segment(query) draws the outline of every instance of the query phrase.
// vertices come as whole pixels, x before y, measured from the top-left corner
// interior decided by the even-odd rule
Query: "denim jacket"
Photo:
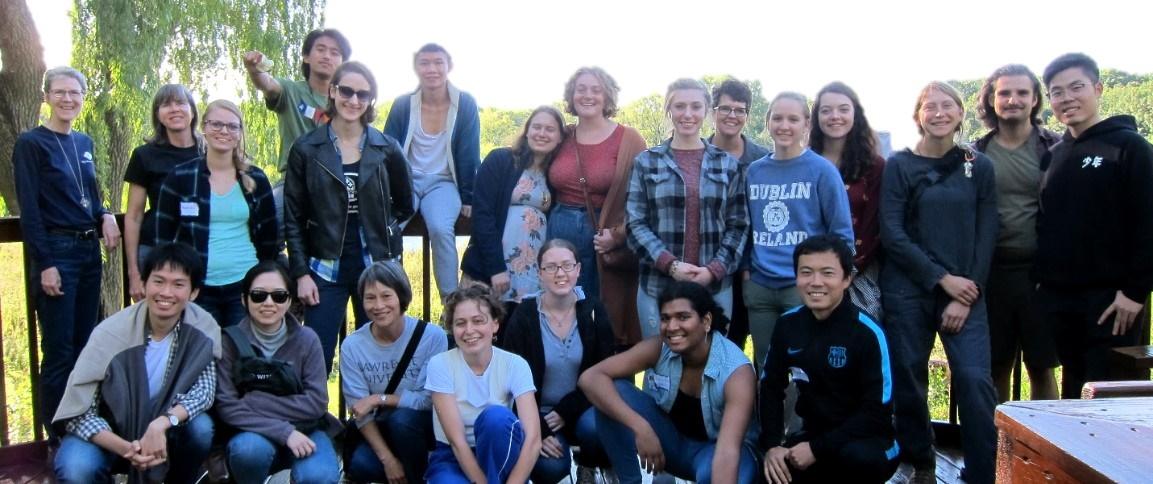
[[[740,348],[718,333],[713,333],[708,360],[702,374],[701,402],[705,428],[710,439],[716,441],[720,430],[725,406],[724,386],[731,374],[742,366],[752,364]],[[681,355],[672,351],[667,345],[662,345],[661,354],[655,366],[645,372],[642,390],[654,399],[665,412],[670,412],[675,401],[682,376],[683,363]],[[744,440],[746,444],[755,445],[761,428],[755,410],[751,416]]]

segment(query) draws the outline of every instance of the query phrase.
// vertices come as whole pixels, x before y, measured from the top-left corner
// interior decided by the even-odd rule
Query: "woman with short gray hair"
[[[426,364],[431,357],[447,349],[447,337],[441,328],[405,314],[413,298],[411,285],[401,265],[394,261],[379,261],[367,267],[360,276],[357,287],[364,310],[370,321],[346,337],[340,348],[340,374],[342,378],[342,390],[352,418],[345,444],[350,450],[346,450],[345,472],[349,479],[358,482],[396,482],[399,478],[414,482],[422,480],[428,461],[428,451],[432,444],[432,418],[430,393],[424,389]],[[406,365],[404,357],[410,344],[416,344]]]
[[[67,66],[49,69],[44,75],[43,99],[49,106],[49,117],[42,125],[22,133],[17,139],[13,151],[14,178],[21,214],[20,223],[34,270],[30,272],[30,286],[34,288],[37,315],[40,322],[43,359],[40,383],[40,416],[53,416],[65,389],[66,381],[98,318],[102,265],[98,239],[103,238],[105,247],[110,250],[117,246],[121,234],[115,218],[104,206],[96,177],[94,140],[72,128],[83,107],[87,88],[86,76]]]

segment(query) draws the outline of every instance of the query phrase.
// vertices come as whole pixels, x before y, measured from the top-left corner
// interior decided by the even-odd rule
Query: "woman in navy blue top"
[[[67,378],[98,319],[102,265],[98,238],[103,237],[107,249],[115,248],[119,241],[120,231],[114,216],[104,208],[96,177],[93,141],[86,135],[72,130],[73,123],[82,109],[87,88],[85,75],[69,67],[58,67],[46,71],[44,78],[44,100],[50,107],[50,116],[44,124],[21,134],[14,147],[13,158],[15,183],[20,207],[20,223],[32,265],[29,285],[34,288],[38,318],[40,322],[43,357],[41,372],[40,415],[53,415],[63,393]]]

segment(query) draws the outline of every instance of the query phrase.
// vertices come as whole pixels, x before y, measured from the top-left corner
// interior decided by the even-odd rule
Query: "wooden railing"
[[[26,247],[23,252],[25,278],[21,282],[24,290],[25,306],[24,322],[27,333],[27,350],[30,378],[33,441],[43,440],[43,415],[39,415],[39,361],[38,330],[35,307],[36,289],[30,286],[28,276],[33,269]],[[405,228],[404,235],[408,237],[419,237],[421,241],[421,281],[422,295],[419,308],[421,317],[426,320],[430,320],[432,315],[432,290],[431,247],[423,220],[418,216]],[[4,406],[0,414],[0,447],[11,445],[9,436],[9,413],[11,409],[7,393],[6,380],[0,377],[0,405]],[[23,236],[18,217],[0,217],[0,243],[23,243]],[[131,303],[127,290],[127,266],[124,262],[121,272],[124,283],[124,307]],[[457,222],[456,234],[470,234],[471,228],[468,220],[464,219]],[[4,354],[4,347],[8,343],[0,324],[0,355]],[[118,222],[123,228],[123,214],[117,215]],[[123,244],[118,249],[123,256]],[[8,369],[4,367],[4,374],[8,374]],[[0,310],[0,320],[2,320],[2,310]],[[119,260],[126,261],[124,256]]]

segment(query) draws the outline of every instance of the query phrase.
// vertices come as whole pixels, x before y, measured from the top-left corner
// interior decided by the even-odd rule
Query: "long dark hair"
[[[986,79],[980,88],[978,96],[978,102],[976,108],[976,115],[988,129],[995,129],[1000,125],[993,104],[993,99],[996,94],[996,81],[1003,77],[1022,76],[1029,78],[1032,84],[1034,105],[1031,110],[1030,115],[1031,125],[1041,125],[1040,114],[1044,104],[1041,82],[1029,68],[1020,64],[1008,64],[997,69]]]
[[[547,174],[549,166],[567,137],[563,115],[556,108],[549,106],[540,106],[532,111],[526,120],[522,130],[512,147],[515,163],[518,170],[524,170],[531,166],[534,160],[534,156],[528,142],[528,131],[533,119],[537,114],[544,113],[550,115],[557,123],[560,140],[557,145],[543,160],[541,170]]]
[[[839,81],[834,81],[821,88],[817,95],[812,107],[810,134],[810,149],[819,154],[823,154],[825,147],[825,135],[819,125],[819,113],[822,96],[827,93],[841,94],[849,98],[854,110],[853,125],[847,137],[839,165],[839,170],[844,181],[850,183],[859,179],[876,165],[880,157],[877,145],[877,137],[869,124],[863,108],[856,93],[847,85]]]

